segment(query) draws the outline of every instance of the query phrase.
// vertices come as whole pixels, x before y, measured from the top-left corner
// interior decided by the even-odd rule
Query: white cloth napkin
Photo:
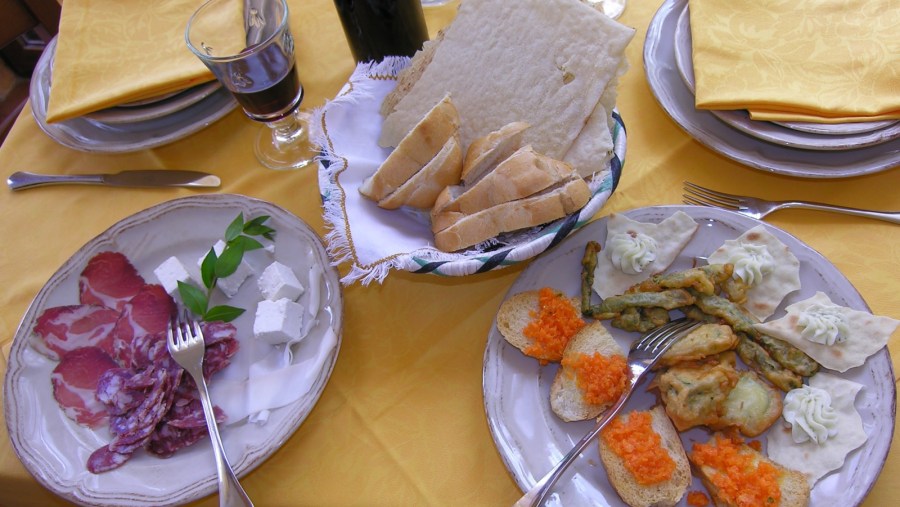
[[[391,151],[377,145],[383,119],[378,111],[384,98],[396,85],[396,76],[411,60],[406,57],[390,57],[379,63],[360,63],[336,98],[314,112],[311,133],[314,142],[323,149],[320,159],[319,183],[324,207],[324,219],[329,230],[326,236],[326,248],[335,265],[349,263],[350,270],[341,280],[346,285],[359,281],[365,286],[373,281],[382,282],[392,269],[452,276],[461,276],[506,266],[533,257],[591,218],[612,193],[618,174],[608,170],[597,174],[590,184],[593,196],[589,203],[579,214],[546,227],[514,233],[510,237],[489,241],[463,252],[447,253],[435,248],[427,214],[382,209],[359,194],[358,189],[364,179],[375,172]],[[624,130],[620,138],[624,152]]]

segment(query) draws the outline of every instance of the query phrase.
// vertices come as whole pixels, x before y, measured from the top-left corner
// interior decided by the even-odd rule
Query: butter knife
[[[219,187],[221,182],[220,178],[214,175],[196,171],[174,170],[132,170],[111,174],[50,175],[25,172],[15,172],[8,177],[7,184],[13,190],[20,190],[38,186],[58,184],[89,184],[128,187],[183,187],[206,188]]]

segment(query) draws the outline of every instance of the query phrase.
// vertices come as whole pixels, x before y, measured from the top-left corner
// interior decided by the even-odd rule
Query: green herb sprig
[[[206,322],[217,321],[230,322],[245,312],[244,309],[226,305],[219,305],[209,308],[210,297],[219,280],[233,274],[240,265],[245,252],[263,248],[262,243],[251,236],[260,236],[270,241],[274,240],[275,230],[265,224],[270,216],[259,216],[245,223],[242,212],[230,223],[225,232],[225,247],[218,256],[212,246],[201,264],[201,277],[205,290],[194,285],[178,281],[178,290],[184,305],[192,312]]]

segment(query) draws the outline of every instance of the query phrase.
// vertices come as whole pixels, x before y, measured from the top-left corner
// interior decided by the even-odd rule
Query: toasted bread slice
[[[506,341],[527,355],[546,362],[559,362],[562,358],[562,350],[558,356],[552,355],[546,355],[538,357],[524,352],[534,344],[533,340],[524,334],[525,327],[533,320],[540,308],[540,290],[532,290],[513,295],[501,304],[496,319],[497,328]],[[576,311],[580,312],[579,308],[580,300],[571,296],[568,300]]]
[[[449,94],[446,94],[405,136],[373,175],[365,179],[358,190],[362,195],[377,202],[382,201],[407,181],[437,155],[451,137],[459,131],[459,116]]]
[[[446,186],[458,183],[462,166],[462,151],[460,147],[458,135],[454,134],[447,141],[444,146],[435,157],[396,190],[385,198],[378,202],[378,206],[387,209],[394,209],[404,206],[422,209],[431,209],[437,197]]]
[[[551,387],[550,396],[550,405],[553,412],[564,421],[577,421],[595,418],[615,402],[596,404],[589,403],[584,399],[583,391],[578,385],[577,378],[574,371],[568,367],[563,366],[558,369]],[[581,354],[592,355],[596,353],[609,357],[617,355],[625,357],[625,352],[618,344],[600,321],[593,321],[583,328],[570,339],[563,353],[563,360],[570,359],[574,360]]]
[[[449,252],[467,248],[495,237],[503,233],[540,225],[561,218],[582,208],[590,200],[590,190],[583,178],[576,178],[530,197],[497,205],[470,215],[453,212],[453,217],[432,217],[432,229],[439,225],[451,224],[435,233],[435,245],[438,249]]]
[[[738,455],[748,458],[753,466],[763,462],[767,463],[776,469],[777,481],[781,496],[779,506],[784,507],[802,507],[808,505],[810,496],[810,487],[806,476],[799,472],[782,467],[759,452],[744,444],[739,444]],[[696,445],[689,457],[699,477],[706,487],[716,505],[720,507],[737,507],[737,503],[726,493],[722,491],[715,485],[714,475],[728,472],[702,463],[697,456],[697,449]],[[706,445],[710,445],[714,448],[723,443],[733,445],[728,437],[716,432]],[[730,478],[735,481],[742,478]],[[745,490],[745,494],[750,492]]]
[[[633,507],[660,507],[676,505],[684,495],[691,482],[691,471],[689,462],[678,434],[662,407],[658,405],[649,411],[652,419],[652,429],[661,437],[661,445],[675,463],[675,470],[669,479],[653,484],[641,484],[630,470],[626,468],[624,460],[609,447],[602,437],[598,439],[601,458],[611,484],[625,503]],[[619,417],[630,417],[631,413]]]

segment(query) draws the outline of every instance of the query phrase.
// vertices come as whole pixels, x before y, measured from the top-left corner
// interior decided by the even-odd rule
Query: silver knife
[[[26,172],[15,172],[8,177],[7,184],[13,190],[19,190],[39,186],[55,184],[88,184],[135,187],[184,187],[207,188],[220,186],[221,181],[219,177],[203,172],[179,170],[167,170],[133,170],[110,174],[51,175],[38,174]]]

